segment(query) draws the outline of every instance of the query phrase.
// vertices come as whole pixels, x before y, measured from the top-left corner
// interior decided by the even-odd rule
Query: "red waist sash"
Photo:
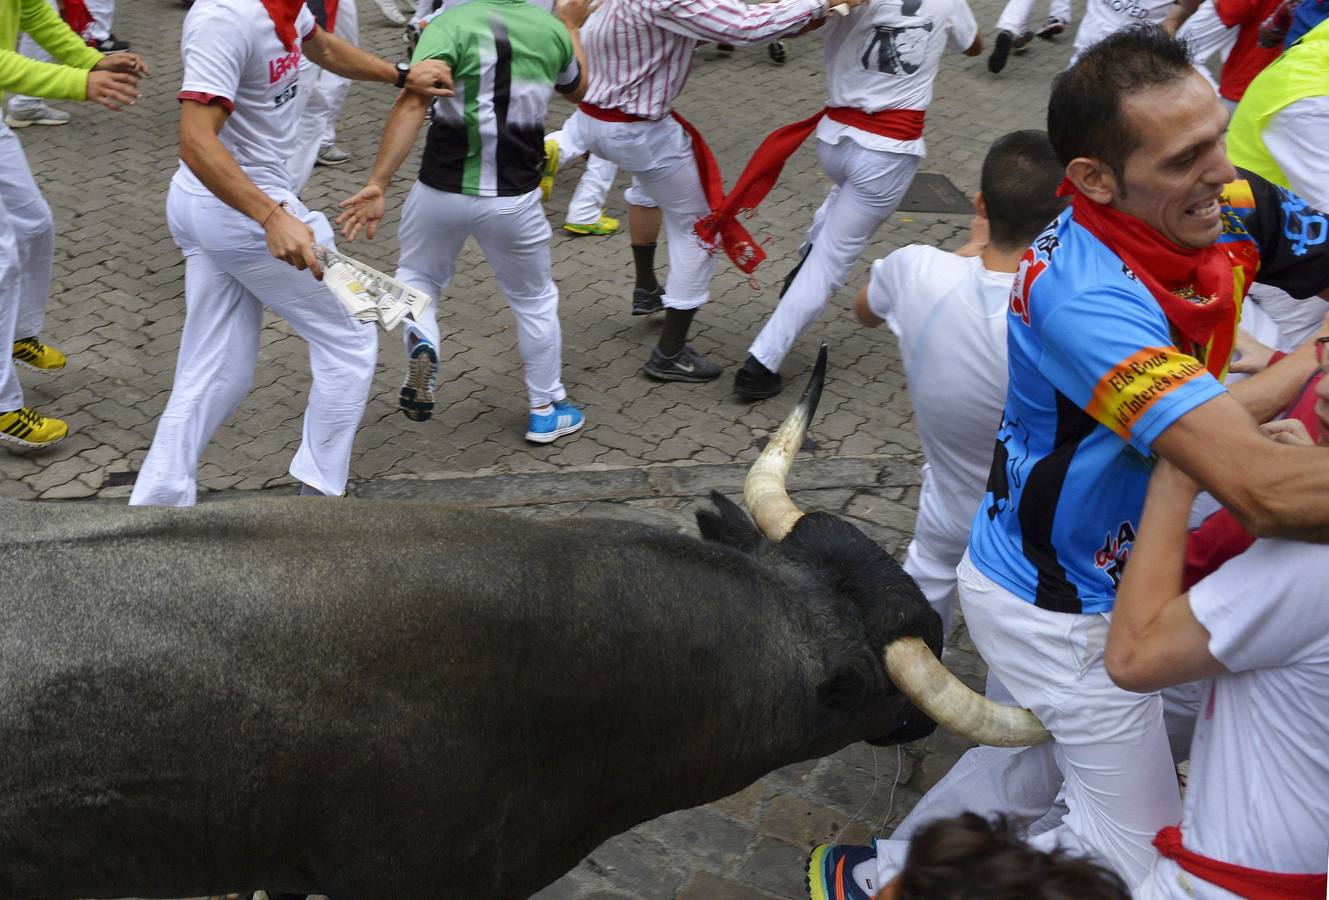
[[[690,137],[701,184],[713,218],[724,199],[723,181],[717,161],[700,132],[676,111],[671,111],[671,115]],[[735,265],[749,274],[766,255],[744,227],[735,220],[730,219],[717,229],[708,245],[713,248],[718,242]],[[618,110],[596,106],[582,101],[577,107],[587,115],[600,121],[621,123],[649,121],[643,117]]]
[[[774,187],[787,160],[813,132],[823,117],[874,134],[902,141],[916,140],[922,137],[926,111],[906,109],[890,109],[871,114],[855,108],[828,107],[807,119],[779,128],[765,138],[745,167],[734,188],[719,204],[712,204],[712,213],[695,224],[694,231],[707,246],[714,246],[718,239],[723,242],[726,230],[735,228],[739,214],[755,210]],[[750,255],[746,263],[734,261],[745,273],[751,273],[766,255],[754,243],[755,253]]]
[[[1168,826],[1158,832],[1153,842],[1161,855],[1176,862],[1181,869],[1210,883],[1250,900],[1323,900],[1326,896],[1327,874],[1290,874],[1263,871],[1208,858],[1183,847],[1181,830],[1176,826]]]

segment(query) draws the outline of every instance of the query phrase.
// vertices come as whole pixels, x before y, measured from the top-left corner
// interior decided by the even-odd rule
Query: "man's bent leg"
[[[0,195],[12,230],[19,270],[18,306],[14,338],[36,337],[42,330],[50,288],[54,243],[54,222],[50,211],[31,172],[19,141],[9,128],[0,124]],[[7,355],[12,341],[3,348]]]
[[[21,278],[16,243],[3,198],[0,195],[0,347],[6,352],[0,353],[0,414],[24,408],[24,396],[10,351],[15,339],[15,328],[19,315]]]
[[[617,165],[593,154],[588,157],[585,170],[575,189],[569,205],[565,221],[571,225],[593,225],[598,222],[603,212],[603,208],[617,171]]]

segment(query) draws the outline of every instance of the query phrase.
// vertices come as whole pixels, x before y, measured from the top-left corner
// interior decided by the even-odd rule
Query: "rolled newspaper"
[[[361,322],[370,323],[376,322],[386,331],[391,331],[408,315],[418,321],[426,312],[433,301],[432,297],[353,258],[321,245],[315,245],[314,256],[324,268],[324,284],[350,314]]]

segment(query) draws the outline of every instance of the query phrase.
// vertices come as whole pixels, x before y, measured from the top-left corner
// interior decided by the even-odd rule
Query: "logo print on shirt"
[[[1010,298],[1010,313],[1020,319],[1026,326],[1030,325],[1030,295],[1034,282],[1047,268],[1056,252],[1061,246],[1056,231],[1057,222],[1055,220],[1037,236],[1022,258],[1013,283]]]
[[[1292,252],[1296,257],[1305,255],[1309,247],[1324,244],[1329,237],[1329,222],[1323,214],[1309,206],[1303,199],[1279,187],[1284,224],[1284,236],[1293,242],[1291,248]]]
[[[1019,419],[1008,419],[1004,418],[995,443],[993,462],[989,474],[986,491],[993,498],[986,510],[989,520],[993,520],[1011,506],[1010,489],[1013,483],[1018,490],[1022,485],[1020,468],[1028,458],[1028,432]],[[1009,443],[1015,438],[1019,439],[1017,450],[1022,451],[1012,459]]]
[[[269,61],[268,65],[270,84],[275,84],[289,73],[297,68],[301,57],[301,48],[297,46],[288,54]]]
[[[916,16],[922,5],[922,0],[904,0],[900,11],[907,21],[903,24],[874,24],[861,60],[863,67],[869,71],[892,75],[911,75],[920,70],[926,56],[927,36],[934,28],[934,23],[930,18]]]
[[[1112,581],[1114,590],[1118,587],[1136,537],[1136,533],[1130,520],[1119,525],[1115,535],[1107,534],[1103,546],[1095,554],[1095,566],[1105,572]]]

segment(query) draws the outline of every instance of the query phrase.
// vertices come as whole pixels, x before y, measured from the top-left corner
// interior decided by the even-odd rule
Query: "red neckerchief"
[[[1092,234],[1120,258],[1148,289],[1175,330],[1199,349],[1208,348],[1205,357],[1206,368],[1217,378],[1221,377],[1232,351],[1238,308],[1235,295],[1234,262],[1217,244],[1201,249],[1179,247],[1139,219],[1092,200],[1079,192],[1067,177],[1059,188],[1058,196],[1072,196],[1073,220]]]
[[[296,20],[299,13],[304,4],[304,0],[261,0],[274,24],[277,35],[283,46],[288,52],[294,49],[297,37],[296,26]]]

